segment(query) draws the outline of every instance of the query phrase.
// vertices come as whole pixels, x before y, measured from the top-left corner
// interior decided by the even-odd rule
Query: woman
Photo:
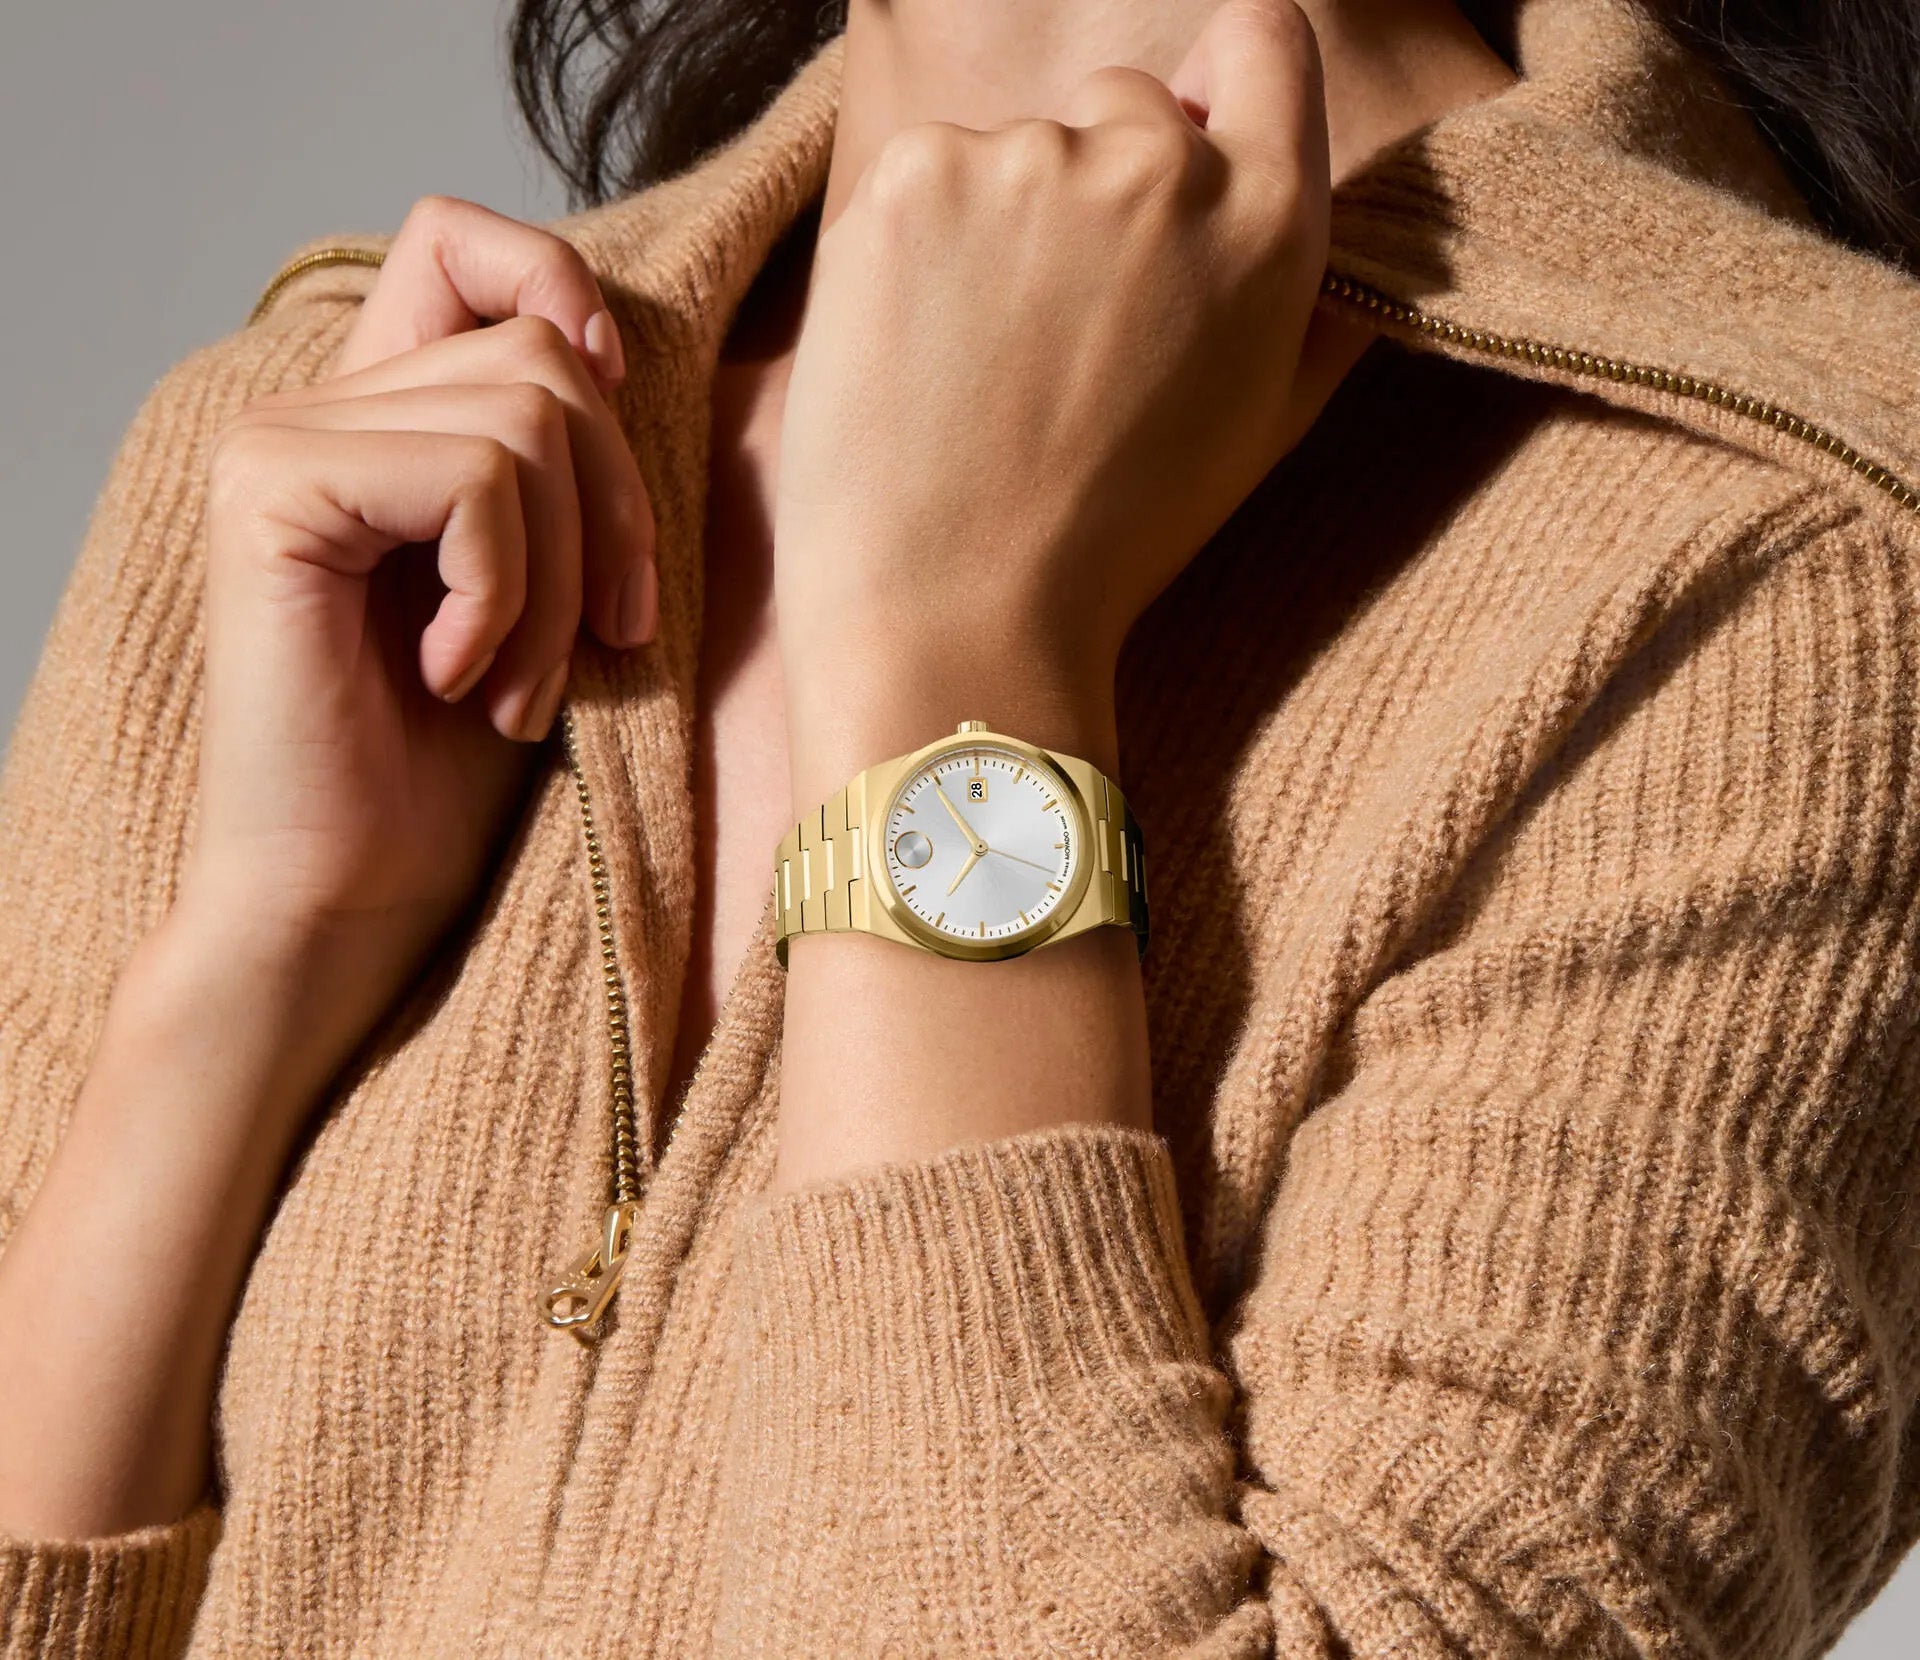
[[[1920,842],[1912,704],[1920,598],[1911,217],[1869,170],[1904,141],[1842,101],[1806,102],[1743,7],[1714,69],[1686,23],[1599,0],[1534,0],[1483,36],[1441,0],[942,6],[854,1],[843,38],[817,45],[812,8],[765,7],[736,49],[729,7],[605,25],[634,50],[587,114],[579,184],[604,186],[637,88],[640,176],[746,128],[692,171],[540,231],[429,202],[388,242],[329,245],[290,265],[250,325],[162,383],[121,453],[13,745],[4,798],[0,1324],[0,1597],[9,1654],[1808,1654],[1831,1642],[1920,1526],[1913,1054]],[[956,906],[1057,869],[986,967],[943,920],[900,921],[938,846]],[[1057,842],[994,846],[1028,766],[1079,794]],[[527,5],[526,91],[570,86],[571,9]],[[887,796],[851,786],[981,720]]]

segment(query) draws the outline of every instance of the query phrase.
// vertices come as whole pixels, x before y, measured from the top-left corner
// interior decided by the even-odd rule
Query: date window
[[[966,779],[966,797],[969,803],[984,803],[988,800],[987,780],[982,776],[975,776]]]

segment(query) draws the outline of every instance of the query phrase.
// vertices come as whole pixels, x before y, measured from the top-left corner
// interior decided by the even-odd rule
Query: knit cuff
[[[1234,1620],[1245,1639],[1264,1612],[1239,1613],[1256,1547],[1230,1517],[1235,1457],[1222,1429],[1231,1389],[1213,1360],[1185,1254],[1171,1156],[1158,1135],[1115,1126],[1073,1125],[1001,1138],[748,1203],[736,1238],[738,1381],[722,1500],[735,1548],[715,1653],[937,1653],[1161,1655],[1215,1642]]]
[[[827,1378],[854,1392],[875,1386],[966,1401],[989,1378],[998,1397],[1041,1398],[1063,1388],[1163,1362],[1205,1362],[1209,1356],[1205,1321],[1193,1292],[1170,1153],[1157,1133],[1117,1126],[1078,1123],[962,1146],[920,1162],[880,1166],[797,1191],[754,1200],[742,1214],[739,1241],[750,1343],[757,1365],[803,1370],[817,1387]]]
[[[98,1538],[73,1541],[26,1541],[0,1536],[0,1660],[57,1655],[66,1660],[163,1660],[182,1650],[205,1584],[209,1559],[222,1529],[219,1510],[204,1503],[179,1521]]]

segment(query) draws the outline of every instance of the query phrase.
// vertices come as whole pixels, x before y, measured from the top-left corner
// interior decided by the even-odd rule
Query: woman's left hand
[[[904,129],[885,144],[820,239],[807,315],[787,397],[776,516],[777,599],[798,805],[805,806],[870,760],[855,711],[916,698],[915,687],[1022,689],[1032,707],[1101,706],[1127,629],[1310,424],[1325,393],[1317,377],[1295,374],[1327,253],[1328,157],[1318,55],[1310,25],[1290,0],[1234,0],[1214,16],[1170,85],[1124,68],[1091,74],[1052,120],[1032,119],[986,132],[939,124]],[[1048,730],[1072,739],[1073,718]]]

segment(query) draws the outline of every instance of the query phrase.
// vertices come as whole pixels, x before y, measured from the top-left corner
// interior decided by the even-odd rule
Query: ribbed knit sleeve
[[[351,306],[331,301],[296,304],[178,366],[150,394],[124,438],[59,607],[0,773],[0,1250],[33,1194],[78,1093],[114,981],[132,948],[170,903],[189,824],[197,746],[203,481],[211,441],[232,414],[254,394],[315,379],[339,341]],[[175,1524],[87,1542],[0,1541],[0,1657],[61,1655],[62,1660],[174,1654],[185,1640],[219,1530],[218,1512],[207,1506]]]
[[[62,1543],[11,1541],[0,1535],[0,1656],[7,1660],[45,1660],[50,1657],[122,1656],[161,1660],[182,1650],[206,1579],[208,1559],[220,1532],[219,1513],[205,1504],[176,1524],[147,1528],[108,1538]]]
[[[1911,549],[1863,516],[1727,572],[1680,605],[1624,660],[1346,1023],[1269,1207],[1250,1281],[1210,1330],[1196,1302],[1167,1145],[1145,1133],[1079,1126],[985,1142],[754,1202],[739,1226],[734,1439],[724,1488],[731,1564],[718,1644],[724,1654],[1227,1656],[1799,1656],[1819,1651],[1884,1579],[1920,1524],[1911,1446],[1920,1376],[1920,1106],[1914,1045],[1920,588]]]

